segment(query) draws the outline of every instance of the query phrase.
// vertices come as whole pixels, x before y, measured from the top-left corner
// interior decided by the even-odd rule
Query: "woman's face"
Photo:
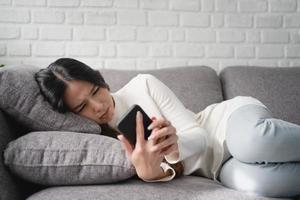
[[[114,106],[113,99],[108,89],[104,88],[100,88],[100,87],[89,82],[80,80],[73,80],[68,82],[64,95],[64,103],[69,107],[71,111],[82,116],[90,119],[98,123],[98,124],[102,124],[107,123],[112,120],[113,115],[114,111]]]

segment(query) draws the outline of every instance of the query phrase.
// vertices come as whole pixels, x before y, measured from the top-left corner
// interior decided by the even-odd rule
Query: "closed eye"
[[[100,88],[98,85],[96,89],[93,93],[94,96],[99,90]]]

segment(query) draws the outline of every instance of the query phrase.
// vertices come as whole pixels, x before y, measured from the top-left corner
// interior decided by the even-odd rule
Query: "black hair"
[[[39,87],[42,94],[54,109],[61,113],[69,112],[71,111],[65,103],[64,104],[63,98],[66,87],[68,81],[75,80],[81,80],[86,81],[103,88],[110,90],[109,85],[105,81],[103,77],[99,71],[93,69],[87,65],[77,60],[70,58],[61,58],[50,64],[47,68],[39,70],[34,76],[34,77],[37,82]],[[107,124],[102,124],[101,128],[102,130],[100,134],[115,138],[118,132],[111,127]]]
[[[67,84],[67,82],[73,80],[80,80],[89,82],[102,88],[107,88],[109,91],[109,88],[100,72],[93,69],[87,65],[77,60],[70,58],[61,58],[50,64],[46,69],[42,69],[35,74],[35,79],[39,86],[41,92],[53,108],[59,112],[64,113],[71,110],[64,104],[63,97]]]

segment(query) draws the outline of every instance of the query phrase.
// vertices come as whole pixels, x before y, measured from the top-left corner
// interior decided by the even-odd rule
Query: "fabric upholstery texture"
[[[0,157],[0,199],[10,199],[21,200],[22,198],[21,192],[17,185],[15,178],[4,165],[4,160],[2,154]],[[4,113],[0,110],[0,150],[1,154],[3,152],[5,148],[7,143],[14,139],[16,137],[12,134],[14,133],[9,126],[9,123]]]
[[[0,108],[13,117],[19,122],[34,131],[54,131],[58,130],[67,131],[82,132],[99,134],[101,131],[101,127],[92,121],[74,114],[70,113],[61,114],[53,110],[48,102],[44,98],[40,92],[38,85],[34,78],[34,73],[40,70],[36,67],[28,66],[21,65],[23,66],[7,66],[0,69]]]
[[[135,170],[129,160],[128,161],[119,141],[115,139],[101,135],[77,133],[73,132],[60,132],[50,131],[48,132],[33,132],[21,137],[16,140],[9,143],[7,148],[4,153],[5,163],[13,173],[28,181],[44,185],[73,185],[96,184],[109,183],[127,179],[135,175]]]
[[[146,183],[139,180],[132,179],[127,181],[118,183],[113,185],[89,186],[59,187],[55,187],[44,190],[33,195],[26,200],[83,200],[81,199],[90,200],[114,200],[118,199],[127,200],[139,199],[156,200],[184,200],[182,199],[190,200],[194,199],[201,200],[223,200],[227,199],[250,200],[269,200],[274,198],[261,197],[229,189],[217,184],[211,180],[194,176],[185,176],[166,183]],[[275,199],[280,200],[280,198]]]
[[[217,103],[223,100],[221,84],[219,79],[216,73],[212,68],[204,66],[196,66],[194,67],[185,67],[171,68],[156,70],[141,70],[137,71],[129,70],[124,71],[120,70],[101,70],[100,72],[102,73],[105,80],[110,86],[112,92],[116,91],[126,84],[130,80],[135,76],[140,73],[152,74],[167,85],[183,103],[185,107],[196,113],[202,110],[207,106],[213,103]]]
[[[258,99],[267,106],[272,113],[273,117],[288,121],[293,123],[300,124],[300,86],[300,67],[287,68],[269,67],[252,67],[232,66],[224,69],[220,74],[225,99],[229,99],[239,95],[252,96]]]

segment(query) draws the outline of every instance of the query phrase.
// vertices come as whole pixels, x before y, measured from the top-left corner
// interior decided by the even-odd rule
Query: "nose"
[[[103,109],[104,108],[103,103],[100,102],[92,98],[90,98],[90,104],[92,108],[95,112],[101,112]]]

